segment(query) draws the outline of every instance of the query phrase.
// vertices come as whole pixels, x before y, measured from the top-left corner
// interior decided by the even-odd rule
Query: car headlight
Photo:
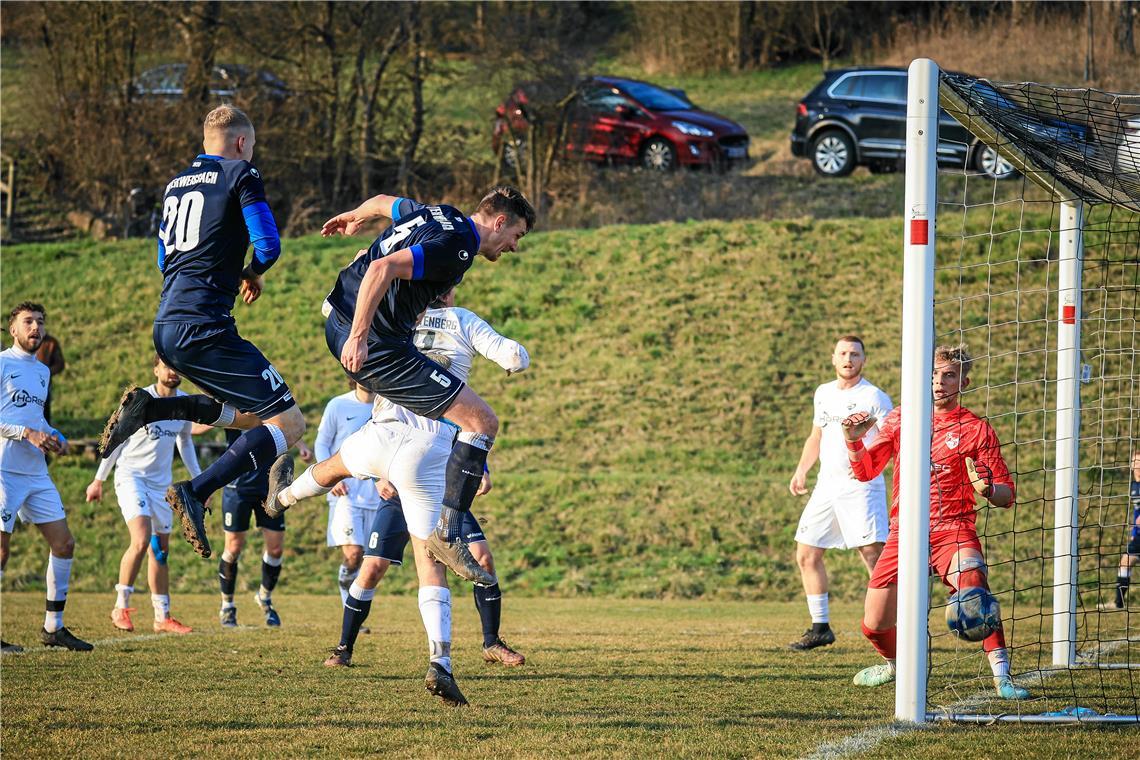
[[[680,121],[673,121],[672,124],[677,130],[686,135],[701,137],[711,137],[715,134],[711,130],[688,122]]]

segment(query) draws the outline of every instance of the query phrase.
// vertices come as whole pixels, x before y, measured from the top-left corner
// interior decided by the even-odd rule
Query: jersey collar
[[[477,251],[481,244],[481,238],[479,234],[475,225],[469,217],[467,217],[466,220],[473,235],[475,239],[476,243],[476,249]]]
[[[224,157],[216,155],[206,154],[198,154],[197,158],[202,159],[207,159],[219,161],[224,160]]]

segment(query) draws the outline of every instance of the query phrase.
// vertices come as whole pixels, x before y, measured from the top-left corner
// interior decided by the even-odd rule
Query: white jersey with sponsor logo
[[[113,466],[118,466],[120,472],[143,480],[153,489],[164,489],[172,483],[173,452],[177,449],[191,477],[195,477],[201,472],[191,434],[192,423],[184,420],[159,420],[144,425],[100,463],[95,478],[105,482]],[[156,386],[152,384],[144,389],[153,397],[158,397]],[[176,396],[186,396],[183,391],[175,390]]]
[[[354,390],[331,399],[326,406],[319,425],[313,451],[319,461],[324,461],[339,451],[345,440],[369,421],[373,406],[371,402],[362,402],[357,399]],[[330,505],[342,502],[354,507],[373,510],[379,507],[380,499],[373,482],[354,478],[343,480],[348,492],[345,497],[327,496]]]
[[[414,342],[418,349],[429,356],[434,354],[446,356],[450,361],[449,372],[466,383],[476,354],[481,355],[513,374],[526,370],[530,364],[529,354],[521,344],[497,333],[486,321],[466,308],[428,309],[415,329]],[[455,426],[421,417],[378,396],[372,418],[378,422],[397,420],[413,427],[431,432],[455,435]]]
[[[819,386],[815,392],[813,425],[822,429],[819,459],[821,464],[816,487],[854,487],[860,483],[849,474],[849,460],[841,423],[844,418],[857,412],[867,412],[878,420],[862,440],[868,448],[878,435],[879,429],[888,412],[893,408],[890,398],[881,390],[862,377],[858,384],[848,389],[839,389],[837,380]],[[878,489],[885,489],[884,479],[880,476],[864,486]]]
[[[529,355],[522,345],[497,333],[486,321],[467,309],[452,307],[440,309],[428,309],[417,325],[414,335],[414,343],[420,351],[430,355],[434,353],[446,355],[451,361],[449,372],[465,382],[470,373],[474,357],[477,353],[497,364],[510,373],[522,372],[529,367]]]
[[[44,417],[44,407],[50,385],[50,369],[37,360],[34,354],[23,351],[18,345],[0,352],[0,374],[3,397],[0,402],[0,471],[6,473],[32,475],[47,475],[47,467],[44,453],[24,438],[25,428],[48,433],[53,430]]]

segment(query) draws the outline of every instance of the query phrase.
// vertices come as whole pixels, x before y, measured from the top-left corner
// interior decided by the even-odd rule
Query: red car
[[[639,163],[646,168],[663,171],[682,166],[708,166],[723,167],[748,161],[749,136],[741,125],[725,117],[701,109],[692,104],[682,92],[631,79],[595,75],[581,82],[574,88],[569,100],[559,97],[550,84],[530,83],[519,85],[497,109],[493,132],[493,147],[508,166],[514,166],[529,123],[535,121],[542,104],[566,103],[562,150],[564,155],[590,161],[617,163]],[[547,122],[553,124],[561,114],[561,110]]]

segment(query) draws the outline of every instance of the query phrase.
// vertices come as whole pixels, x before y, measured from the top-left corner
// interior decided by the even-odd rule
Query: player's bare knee
[[[295,405],[285,411],[266,421],[266,424],[271,424],[279,428],[285,437],[287,445],[291,446],[301,438],[306,428],[306,422],[299,406]]]
[[[368,557],[363,561],[359,574],[354,582],[363,589],[370,589],[375,588],[386,572],[391,563],[387,560],[380,558]]]
[[[358,546],[347,545],[343,547],[344,560],[343,561],[345,568],[351,572],[358,570],[361,566],[363,558],[363,548]]]
[[[49,544],[52,555],[62,559],[68,559],[73,557],[76,542],[73,536],[69,533],[64,536],[56,539]]]
[[[796,557],[797,564],[801,570],[817,567],[822,564],[824,552],[825,551],[819,548],[797,542]]]

